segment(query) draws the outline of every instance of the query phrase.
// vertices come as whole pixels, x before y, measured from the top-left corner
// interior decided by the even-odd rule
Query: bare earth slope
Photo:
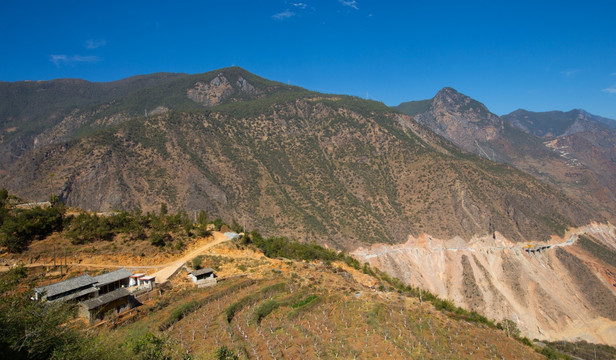
[[[573,340],[581,338],[593,342],[616,344],[616,262],[609,258],[601,260],[591,254],[592,248],[616,250],[616,228],[610,225],[593,224],[585,227],[570,230],[564,237],[553,237],[550,241],[525,244],[513,243],[498,234],[495,239],[491,237],[477,237],[468,243],[459,238],[441,240],[425,235],[418,237],[411,236],[405,244],[391,246],[387,245],[376,245],[356,250],[354,255],[414,285],[426,288],[440,296],[453,299],[456,303],[498,319],[507,318],[517,322],[521,330],[530,337]]]

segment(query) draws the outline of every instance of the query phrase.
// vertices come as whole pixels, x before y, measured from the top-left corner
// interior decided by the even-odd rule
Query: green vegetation
[[[203,260],[204,257],[202,256],[198,256],[194,258],[193,258],[191,262],[191,266],[194,270],[198,270],[202,268],[201,267]]]
[[[237,354],[234,351],[223,345],[217,349],[215,355],[217,360],[237,360],[238,358]]]
[[[427,111],[430,107],[432,99],[425,100],[415,101],[404,102],[399,105],[394,108],[401,112],[410,116],[413,116]]]
[[[313,294],[291,305],[291,307],[295,309],[303,307],[313,302],[313,301],[317,301],[319,298],[317,295]]]
[[[186,302],[173,309],[170,314],[161,324],[158,329],[162,331],[167,329],[180,320],[189,314],[194,312],[211,302],[221,298],[237,290],[242,287],[250,285],[254,283],[251,279],[247,279],[236,283],[222,290],[209,295],[203,298]]]
[[[262,251],[267,257],[274,258],[281,257],[290,259],[311,261],[315,260],[332,261],[341,259],[341,255],[334,251],[326,249],[321,246],[314,243],[307,244],[303,243],[283,237],[271,237],[266,239],[262,237],[258,231],[254,231],[250,233],[250,242]]]
[[[141,240],[149,238],[152,244],[159,247],[171,246],[174,242],[174,238],[180,238],[175,247],[181,248],[183,243],[181,238],[193,236],[193,230],[197,228],[197,234],[203,236],[209,236],[210,232],[206,230],[203,221],[207,221],[207,217],[201,215],[200,219],[201,223],[195,225],[189,218],[186,212],[181,210],[173,214],[169,214],[165,203],[161,204],[160,214],[152,213],[143,214],[139,211],[132,213],[124,211],[103,215],[84,213],[66,216],[66,212],[63,203],[54,203],[51,207],[13,208],[8,201],[13,197],[3,188],[0,192],[0,245],[5,246],[9,252],[18,253],[26,250],[32,241],[42,239],[54,232],[64,230],[66,235],[74,245],[102,241],[109,241],[120,235],[125,235],[126,240]]]
[[[225,318],[229,324],[237,312],[238,312],[247,305],[252,304],[261,299],[272,294],[281,292],[285,289],[286,283],[282,282],[278,283],[264,287],[258,292],[249,295],[228,306],[224,311]]]
[[[60,204],[47,208],[36,207],[28,209],[9,209],[8,198],[8,193],[4,188],[0,193],[0,234],[0,245],[5,246],[9,252],[16,253],[21,252],[27,248],[32,241],[44,238],[55,231],[61,231],[63,228],[64,205]]]
[[[261,320],[273,311],[282,305],[281,303],[276,301],[277,300],[269,299],[271,300],[267,300],[259,305],[259,307],[255,310],[254,317],[256,323],[259,324],[261,323]]]
[[[585,359],[616,359],[616,348],[608,345],[594,344],[583,341],[571,342],[566,342],[560,341],[548,342],[546,346],[551,349],[546,351],[552,353],[559,352],[555,355],[562,357],[552,357],[554,359],[570,359],[573,357]],[[565,354],[570,356],[565,357],[561,356]],[[546,353],[543,354],[550,358]]]
[[[4,273],[0,274],[0,325],[2,332],[0,339],[0,358],[9,359],[47,359],[72,352],[73,344],[84,341],[84,337],[76,327],[68,323],[74,313],[70,305],[59,303],[45,304],[41,302],[29,300],[28,292],[15,291],[26,275],[26,269],[22,267],[15,267]]]

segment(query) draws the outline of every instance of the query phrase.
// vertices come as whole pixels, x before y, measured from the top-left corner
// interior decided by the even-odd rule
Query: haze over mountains
[[[499,118],[483,105],[451,88],[442,89],[433,99],[402,104],[395,110],[377,102],[341,95],[322,94],[260,78],[239,68],[227,68],[203,74],[158,74],[135,77],[112,83],[91,83],[80,80],[0,83],[0,186],[27,199],[44,200],[57,193],[67,204],[97,211],[120,209],[158,209],[161,202],[193,214],[200,210],[273,235],[284,235],[352,251],[410,283],[420,284],[494,317],[518,319],[521,328],[538,337],[588,335],[591,340],[616,343],[616,319],[606,310],[615,305],[616,261],[597,258],[590,250],[599,247],[608,253],[616,252],[616,235],[611,224],[616,208],[614,129],[609,121],[580,111],[547,114],[518,111]],[[543,260],[522,252],[523,243],[559,244],[571,240],[567,247],[551,248]],[[535,276],[545,264],[568,286],[565,292],[556,293],[554,280]],[[561,302],[556,298],[589,292],[596,295]],[[584,248],[576,242],[579,236],[589,236]],[[405,251],[423,250],[422,256],[409,256]],[[474,258],[471,254],[480,247],[486,253]],[[539,290],[526,294],[527,283]],[[550,303],[550,312],[536,305]],[[579,325],[585,317],[594,321]],[[434,266],[421,266],[425,260]]]

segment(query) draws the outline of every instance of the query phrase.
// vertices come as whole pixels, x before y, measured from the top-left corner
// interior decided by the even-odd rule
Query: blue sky
[[[403,101],[431,98],[441,87],[450,86],[482,102],[499,115],[521,108],[535,111],[583,109],[595,114],[616,119],[616,1],[438,1],[405,1],[395,2],[357,0],[243,1],[225,0],[177,1],[23,1],[2,1],[0,5],[0,81],[34,80],[60,78],[81,78],[93,81],[110,81],[134,75],[164,71],[171,72],[199,73],[233,65],[240,66],[260,76],[322,92],[350,94],[395,105]]]

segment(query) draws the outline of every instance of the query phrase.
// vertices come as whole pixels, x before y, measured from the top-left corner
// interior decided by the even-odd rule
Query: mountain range
[[[107,83],[92,83],[82,80],[0,83],[0,186],[26,199],[45,200],[56,194],[69,205],[96,211],[145,209],[154,212],[162,203],[195,216],[200,210],[269,235],[283,235],[348,250],[410,283],[425,286],[464,305],[502,319],[515,316],[524,332],[540,337],[574,337],[587,332],[594,341],[616,343],[616,330],[601,331],[588,325],[569,335],[564,333],[579,318],[606,319],[603,328],[616,329],[616,319],[604,309],[616,304],[616,264],[611,258],[601,259],[589,249],[603,248],[608,253],[616,252],[616,236],[611,225],[615,208],[614,128],[611,121],[578,110],[566,113],[534,113],[520,110],[499,118],[481,103],[446,87],[432,99],[405,103],[395,108],[356,97],[318,93],[261,78],[235,66],[202,74],[153,74]],[[540,295],[525,295],[518,271],[503,273],[503,269],[534,269],[522,247],[528,244],[559,244],[569,239],[577,245],[563,248],[545,258],[569,285],[569,292],[554,293],[554,282],[528,275]],[[549,295],[568,296],[589,291],[602,296],[580,298],[574,305],[588,309],[576,315],[570,313],[571,303],[555,303],[553,311],[528,312],[534,302],[552,301]],[[420,260],[405,255],[401,245],[429,252]],[[481,247],[487,255],[473,258],[472,252]],[[417,267],[423,261],[435,261],[436,267]],[[576,242],[581,235],[589,240],[583,248]],[[521,316],[524,311],[534,314],[532,318]],[[459,274],[467,274],[458,285]],[[397,248],[401,256],[390,255]]]

